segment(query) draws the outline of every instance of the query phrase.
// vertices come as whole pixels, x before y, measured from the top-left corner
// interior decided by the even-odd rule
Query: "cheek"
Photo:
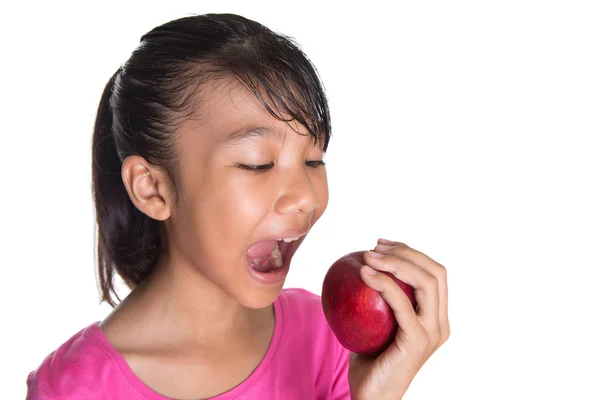
[[[247,172],[230,174],[221,184],[220,194],[217,201],[222,208],[224,218],[232,219],[235,223],[244,226],[253,226],[271,209],[273,194],[275,189],[270,181],[258,176],[246,175],[252,173]]]
[[[198,196],[196,200],[196,206],[198,210],[195,214],[194,221],[197,230],[203,237],[208,236],[207,241],[220,243],[222,247],[229,247],[229,243],[238,245],[247,241],[249,235],[269,210],[271,198],[268,188],[252,180],[239,176],[240,174],[233,173],[222,176],[205,185],[205,189]]]
[[[324,176],[320,178],[316,183],[315,188],[316,193],[319,200],[319,205],[315,212],[315,222],[323,214],[327,207],[329,198],[328,183],[326,173]]]

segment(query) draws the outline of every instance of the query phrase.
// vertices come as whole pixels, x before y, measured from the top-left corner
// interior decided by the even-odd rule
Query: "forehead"
[[[185,131],[194,131],[203,135],[208,139],[224,143],[234,143],[246,139],[258,137],[284,138],[286,130],[293,130],[304,135],[309,135],[308,130],[303,125],[283,114],[281,118],[290,122],[280,120],[272,115],[258,98],[235,78],[231,77],[204,84],[196,94],[197,111],[189,120],[184,123],[186,127]],[[274,104],[269,104],[270,108],[276,112],[277,108]]]

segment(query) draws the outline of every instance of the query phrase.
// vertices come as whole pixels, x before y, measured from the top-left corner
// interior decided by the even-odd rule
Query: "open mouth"
[[[264,240],[253,246],[249,249],[247,254],[249,266],[255,271],[264,274],[275,273],[281,270],[284,266],[289,263],[291,256],[298,245],[300,237],[292,239]]]

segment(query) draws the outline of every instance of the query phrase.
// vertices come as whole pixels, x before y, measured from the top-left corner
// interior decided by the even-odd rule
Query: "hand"
[[[375,358],[356,354],[351,355],[349,370],[349,383],[353,400],[366,400],[401,399],[407,390],[414,377],[426,361],[449,338],[448,303],[446,269],[422,253],[413,249],[402,243],[379,239],[375,252],[365,252],[364,260],[367,265],[361,268],[361,277],[366,285],[378,291],[392,309],[400,327],[394,341],[385,351]],[[368,274],[374,270],[390,272],[396,277],[414,288],[418,306],[416,313],[407,296],[390,277],[380,273]]]

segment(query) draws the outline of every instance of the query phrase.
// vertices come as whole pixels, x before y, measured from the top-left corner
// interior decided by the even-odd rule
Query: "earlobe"
[[[171,214],[170,205],[168,199],[168,194],[169,186],[164,173],[158,169],[151,166],[143,157],[137,156],[129,156],[124,162],[122,168],[122,178],[126,189],[133,204],[142,212],[152,218],[161,221],[166,220]]]

